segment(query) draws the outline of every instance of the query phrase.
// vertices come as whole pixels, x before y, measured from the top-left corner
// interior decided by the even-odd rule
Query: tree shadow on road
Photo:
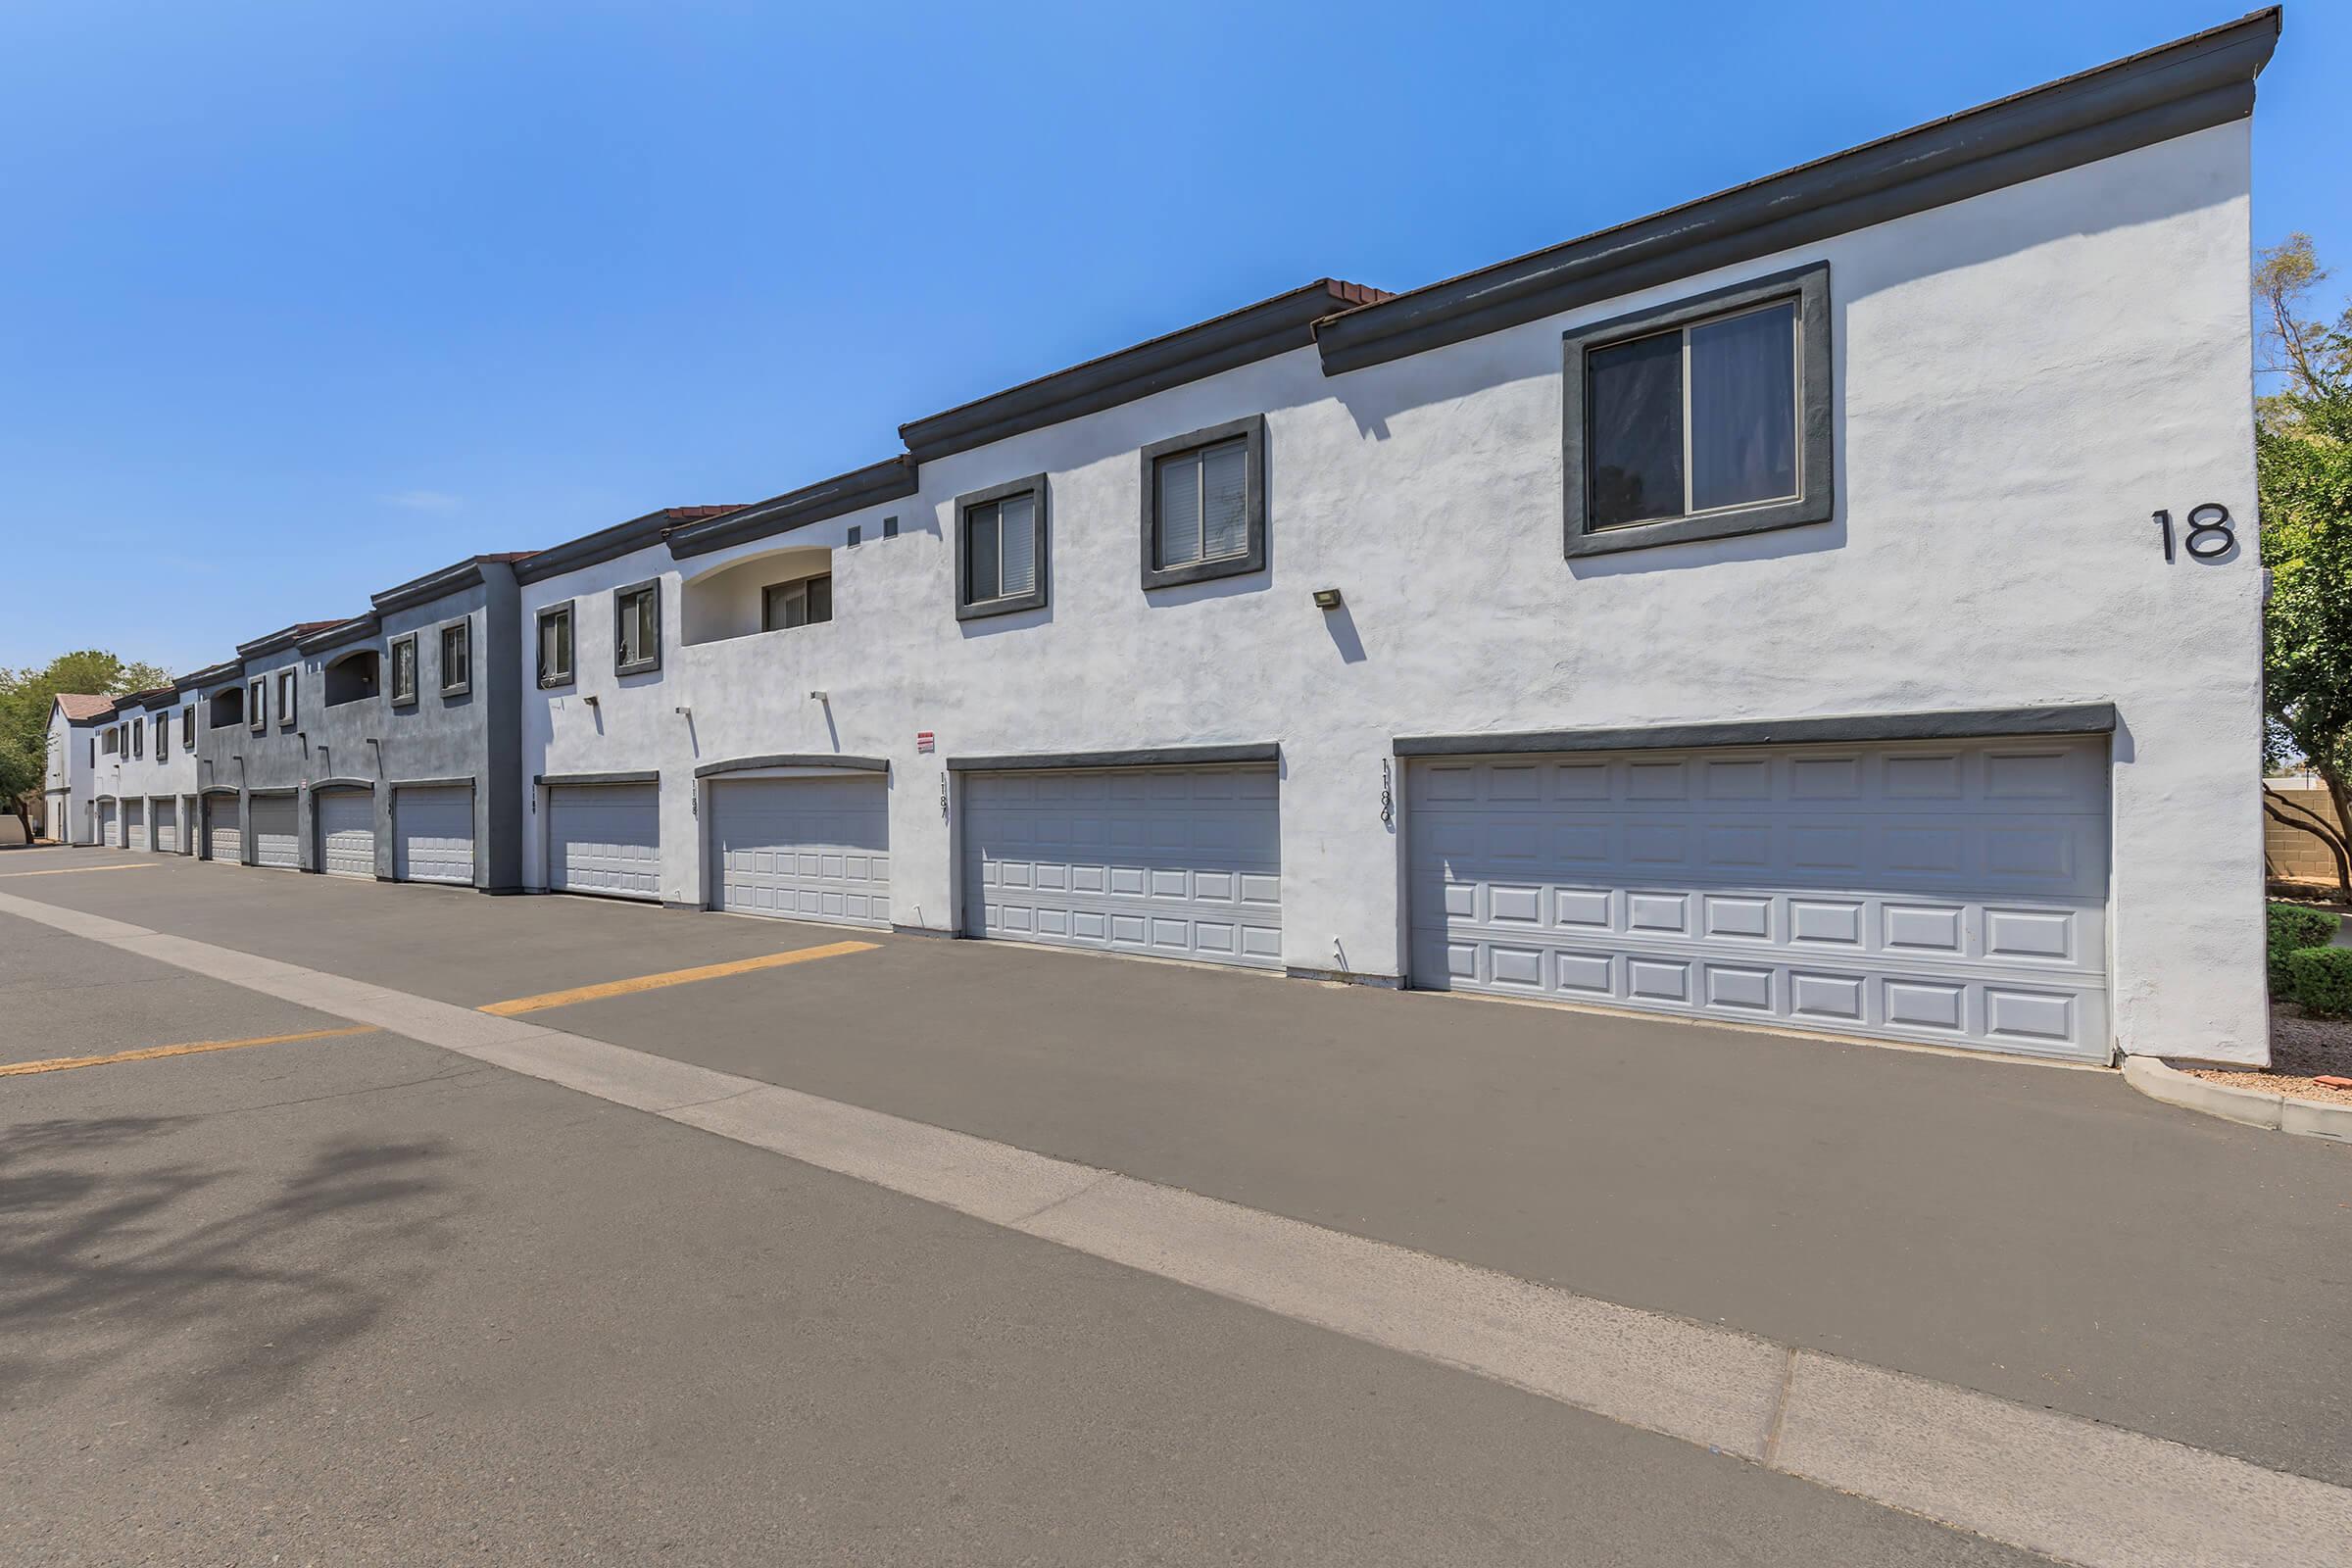
[[[403,1292],[430,1273],[466,1200],[443,1169],[454,1153],[444,1140],[322,1139],[289,1175],[177,1157],[179,1140],[199,1119],[171,1116],[118,1116],[26,1122],[0,1132],[0,1382],[21,1411],[93,1380],[128,1380],[195,1424],[225,1419],[281,1397],[298,1387],[314,1364],[374,1324]],[[207,1156],[225,1146],[209,1132],[199,1147]]]

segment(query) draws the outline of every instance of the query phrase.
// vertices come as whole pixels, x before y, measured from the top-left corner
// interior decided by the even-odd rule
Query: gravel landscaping
[[[2313,1018],[2293,1004],[2278,1004],[2272,1007],[2272,1067],[2263,1071],[2220,1068],[2176,1061],[2173,1065],[2195,1076],[2230,1086],[2352,1106],[2352,1091],[2320,1084],[2312,1081],[2323,1074],[2352,1079],[2352,1020]]]

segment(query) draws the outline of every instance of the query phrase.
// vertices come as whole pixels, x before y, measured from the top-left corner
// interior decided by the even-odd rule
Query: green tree
[[[2334,858],[2340,891],[2352,901],[2352,843],[2343,826],[2352,819],[2352,306],[2328,320],[2313,313],[2312,296],[2328,277],[2307,234],[2293,233],[2280,245],[2259,253],[2252,280],[2265,355],[2262,368],[2277,378],[2278,390],[2258,400],[2257,446],[2263,562],[2272,571],[2271,597],[2265,612],[2266,761],[2306,761],[2324,783],[2336,809],[2333,821],[2273,791],[2263,793],[2269,815],[2320,838]]]
[[[18,816],[27,840],[33,836],[29,808],[45,789],[47,761],[47,731],[55,697],[60,694],[113,695],[160,686],[171,678],[167,671],[149,662],[126,663],[113,653],[91,650],[61,655],[45,666],[0,667],[0,800]]]

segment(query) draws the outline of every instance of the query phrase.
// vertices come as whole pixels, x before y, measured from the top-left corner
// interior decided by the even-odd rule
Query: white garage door
[[[1277,777],[1271,765],[967,774],[964,780],[964,924],[967,934],[1265,967],[1281,964],[1280,857]]]
[[[1410,771],[1411,978],[1415,985],[1582,1002],[2093,1060],[2108,1055],[2104,905],[2109,854],[2105,741],[2071,739],[1623,753],[1414,761]]]
[[[236,864],[242,858],[239,801],[235,795],[213,795],[204,798],[207,826],[207,853],[213,860]]]
[[[176,799],[155,801],[153,808],[153,824],[154,846],[159,852],[175,853],[179,847],[178,820],[178,804]]]
[[[465,786],[439,786],[397,789],[394,795],[394,874],[399,880],[471,885],[475,878],[472,791]]]
[[[130,849],[143,850],[148,846],[147,832],[144,814],[144,802],[130,799],[122,804],[125,845]]]
[[[324,874],[372,878],[375,870],[375,842],[372,793],[362,790],[335,790],[315,794],[314,806],[319,842],[318,865]]]
[[[646,784],[550,787],[548,806],[549,884],[553,890],[657,900],[661,897],[662,862],[660,841],[658,785]]]
[[[880,926],[890,924],[887,789],[881,774],[853,777],[716,779],[710,789],[710,840],[718,866],[715,907],[730,911]]]
[[[297,798],[289,794],[254,795],[249,798],[249,811],[254,842],[254,863],[265,867],[299,868],[299,838]]]
[[[118,803],[112,800],[106,800],[99,803],[100,843],[110,847],[119,847],[121,842],[118,809]]]

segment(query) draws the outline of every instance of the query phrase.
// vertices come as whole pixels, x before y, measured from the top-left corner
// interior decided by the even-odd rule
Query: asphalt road
[[[7,1561],[1342,1562],[1957,1563],[2039,1560],[1977,1537],[384,1032],[177,966],[0,914],[0,1061],[298,1034],[307,1040],[0,1077],[0,1550]],[[2346,1463],[2341,1380],[2326,1368],[2227,1389],[2176,1350],[2201,1339],[2226,1359],[2342,1354],[2352,1152],[2236,1129],[2144,1102],[2106,1076],[885,936],[871,952],[531,1013],[531,1020],[1540,1280],[2104,1419],[2328,1480]],[[509,900],[215,867],[91,852],[24,851],[0,859],[0,890],[467,1005],[839,940],[844,932],[564,900]],[[2085,1325],[2112,1293],[2129,1318]]]

